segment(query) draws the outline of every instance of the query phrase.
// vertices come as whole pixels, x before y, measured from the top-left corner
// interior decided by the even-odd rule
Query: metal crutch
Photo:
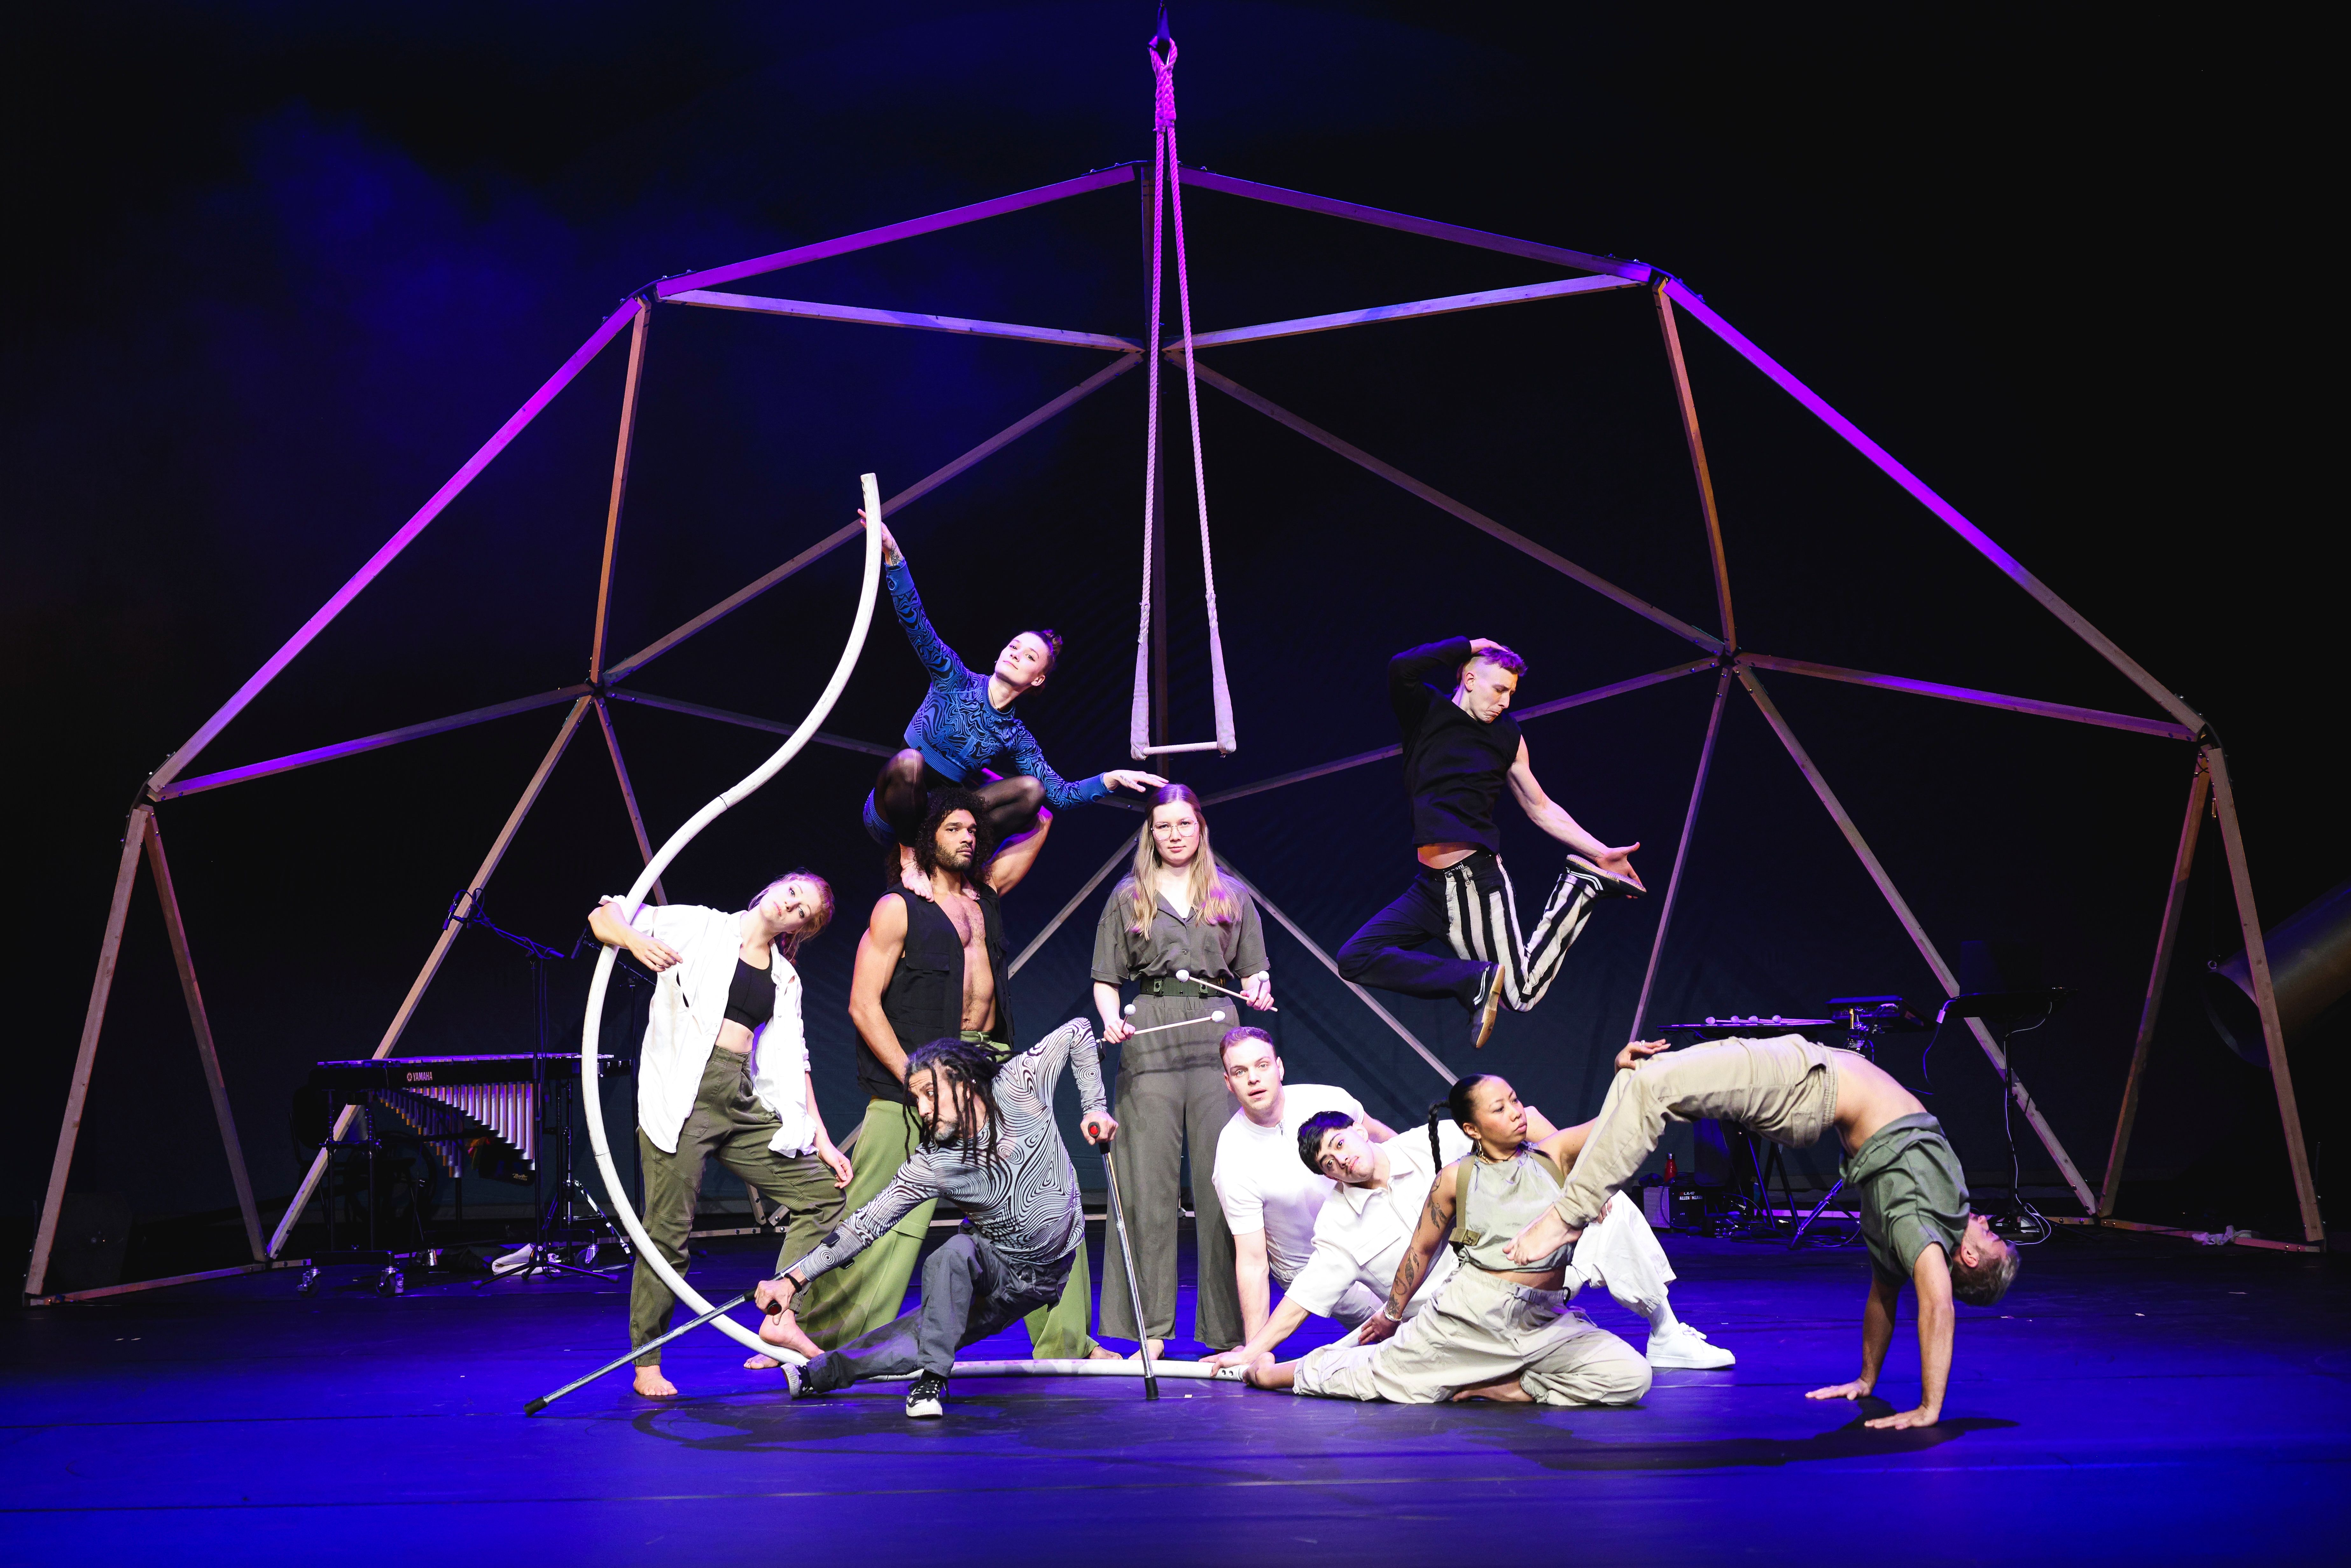
[[[1139,1354],[1144,1371],[1144,1399],[1155,1402],[1159,1396],[1153,1356],[1149,1346],[1148,1325],[1144,1316],[1133,1252],[1123,1218],[1118,1177],[1108,1145],[1101,1145],[1108,1182],[1109,1211],[1123,1260],[1134,1319],[1138,1331]]]

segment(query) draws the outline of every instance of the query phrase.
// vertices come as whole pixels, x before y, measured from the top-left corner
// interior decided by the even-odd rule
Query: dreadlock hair
[[[1446,1116],[1466,1127],[1474,1120],[1474,1106],[1470,1098],[1471,1092],[1479,1085],[1494,1079],[1498,1075],[1473,1072],[1457,1081],[1451,1087],[1446,1099],[1431,1104],[1427,1115],[1426,1129],[1432,1151],[1433,1168],[1442,1168],[1444,1164],[1439,1139],[1440,1116]]]
[[[932,1073],[935,1107],[943,1102],[951,1109],[956,1127],[955,1145],[966,1163],[1001,1166],[998,1142],[1001,1119],[993,1091],[996,1078],[1004,1060],[989,1044],[943,1037],[918,1047],[907,1055],[905,1080],[910,1083],[919,1071]],[[946,1146],[910,1104],[903,1108],[920,1147],[930,1151]],[[976,1108],[985,1109],[987,1128],[984,1149],[973,1138]]]
[[[957,810],[967,811],[973,817],[977,834],[967,874],[976,876],[995,848],[987,840],[986,806],[974,792],[959,789],[932,790],[929,799],[929,810],[916,833],[913,851],[917,867],[927,877],[937,871],[936,833],[947,817]]]
[[[1324,1175],[1318,1163],[1325,1135],[1342,1132],[1355,1124],[1355,1118],[1341,1111],[1323,1111],[1311,1115],[1301,1124],[1297,1141],[1300,1156],[1309,1170],[1319,1176]]]

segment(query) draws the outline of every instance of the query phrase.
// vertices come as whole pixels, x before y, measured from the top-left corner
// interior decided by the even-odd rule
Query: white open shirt
[[[1391,1172],[1384,1190],[1337,1183],[1319,1211],[1313,1226],[1311,1256],[1286,1289],[1286,1298],[1319,1316],[1332,1316],[1343,1296],[1358,1281],[1385,1301],[1441,1165],[1432,1164],[1427,1136],[1424,1129],[1413,1129],[1376,1146],[1386,1154]],[[1434,1295],[1458,1265],[1450,1247],[1443,1249],[1405,1309],[1407,1317]],[[1471,1144],[1456,1124],[1443,1120],[1437,1132],[1445,1165],[1469,1154]]]
[[[638,1070],[638,1124],[651,1142],[664,1153],[674,1153],[722,1026],[748,912],[728,913],[693,904],[642,907],[630,923],[633,929],[674,949],[681,961],[657,977]],[[805,1108],[810,1061],[801,1015],[801,983],[794,967],[771,947],[768,972],[774,982],[774,1007],[768,1021],[754,1031],[751,1054],[753,1094],[781,1123],[768,1147],[780,1155],[805,1155],[815,1147],[815,1127]]]

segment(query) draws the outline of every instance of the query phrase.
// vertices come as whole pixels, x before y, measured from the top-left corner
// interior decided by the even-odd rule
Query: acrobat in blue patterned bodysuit
[[[989,674],[970,669],[939,637],[925,616],[907,564],[903,559],[886,569],[885,580],[895,612],[929,678],[931,687],[904,733],[904,743],[921,755],[925,767],[951,784],[974,789],[987,782],[984,768],[998,758],[1009,758],[1014,774],[1033,777],[1040,786],[1044,805],[1057,809],[1099,800],[1110,791],[1098,775],[1073,783],[1064,779],[1049,766],[1029,730],[1009,709],[997,709],[988,699]],[[862,813],[868,832],[878,843],[893,844],[900,840],[870,792]]]

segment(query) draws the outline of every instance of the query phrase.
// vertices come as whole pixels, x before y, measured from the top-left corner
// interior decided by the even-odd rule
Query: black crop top
[[[754,967],[738,956],[737,964],[730,984],[724,1017],[728,1020],[739,1023],[755,1032],[773,1019],[776,1005],[774,978],[771,970]]]

